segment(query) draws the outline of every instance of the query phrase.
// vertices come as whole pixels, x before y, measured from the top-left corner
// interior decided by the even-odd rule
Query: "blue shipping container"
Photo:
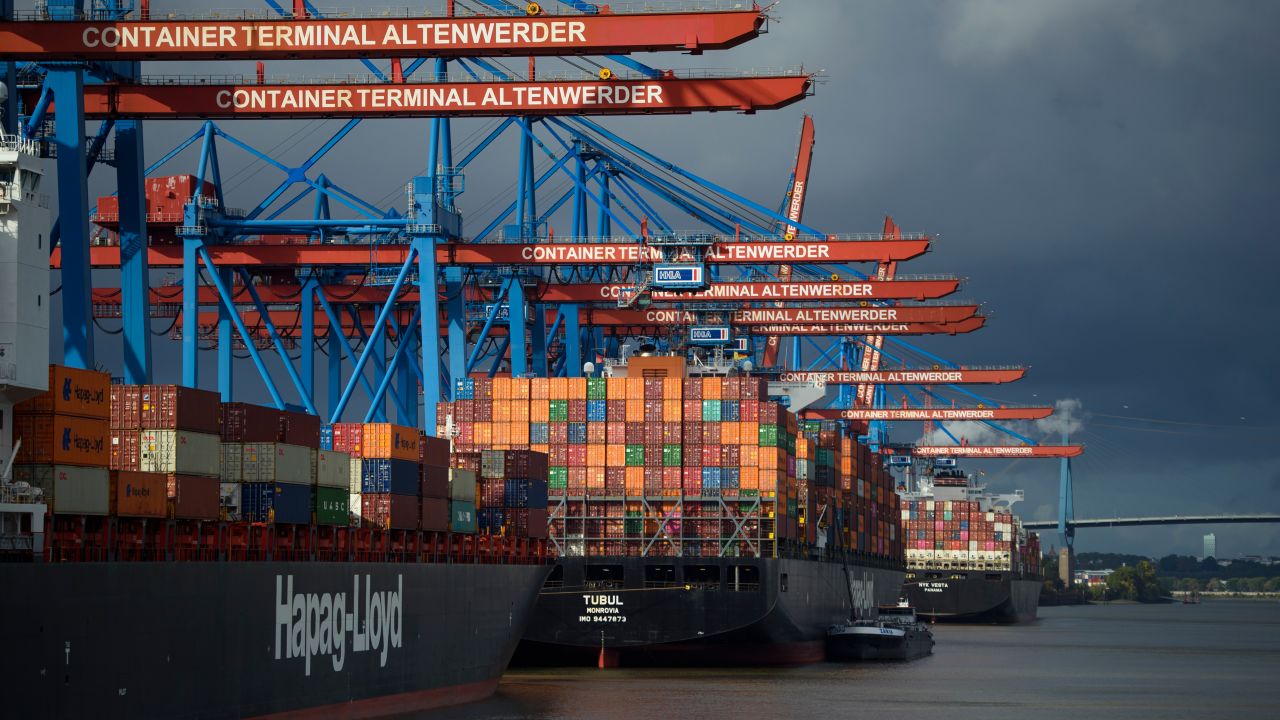
[[[607,419],[607,400],[587,400],[587,418],[588,422],[605,422]]]
[[[418,496],[420,492],[419,483],[419,467],[416,461],[386,459],[364,459],[361,464],[362,470],[362,493],[388,493],[400,495]]]
[[[450,501],[450,531],[458,533],[475,534],[477,526],[477,513],[474,503],[465,501]]]
[[[333,447],[333,427],[329,424],[325,424],[321,426],[320,437],[320,450],[332,451]]]
[[[265,483],[244,483],[241,487],[242,514],[245,519],[255,522],[269,522],[293,524],[310,524],[312,512],[312,488],[308,485]]]
[[[567,442],[570,444],[586,444],[587,440],[587,428],[585,423],[569,423],[567,429]]]
[[[530,444],[549,444],[549,423],[530,423]]]
[[[740,421],[740,405],[738,401],[734,400],[732,401],[722,401],[721,414],[721,420],[727,422],[736,422]]]

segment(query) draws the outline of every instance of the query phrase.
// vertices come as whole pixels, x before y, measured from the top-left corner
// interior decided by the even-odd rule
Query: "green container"
[[[587,378],[587,400],[607,400],[607,381],[603,378]]]
[[[778,426],[771,424],[761,424],[759,427],[759,441],[758,443],[760,447],[778,447]]]
[[[568,400],[549,400],[549,421],[554,422],[568,422]]]
[[[642,535],[644,526],[642,515],[640,511],[625,511],[624,530],[625,534],[635,536]]]
[[[349,507],[349,489],[318,486],[315,490],[315,503],[316,521],[318,525],[348,525],[350,520]]]
[[[645,463],[644,445],[634,444],[625,445],[625,466],[630,467],[643,467]]]
[[[477,528],[477,515],[474,503],[465,501],[450,501],[450,531],[455,533],[474,534]]]
[[[663,446],[663,467],[680,467],[682,464],[682,446],[677,444],[669,444]]]
[[[745,497],[759,497],[760,491],[758,490],[753,490],[745,489],[739,491],[740,496]]]
[[[721,400],[704,400],[702,404],[702,420],[705,422],[719,422],[721,419]]]
[[[552,488],[567,488],[567,467],[558,466],[548,467],[548,486]]]

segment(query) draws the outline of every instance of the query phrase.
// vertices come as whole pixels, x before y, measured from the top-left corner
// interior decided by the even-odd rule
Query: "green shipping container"
[[[548,468],[548,485],[552,488],[567,488],[567,467],[556,466]]]
[[[628,535],[639,535],[643,534],[643,518],[640,511],[626,511],[626,518],[624,522],[624,532]]]
[[[705,422],[719,422],[721,419],[721,400],[704,400],[702,405],[702,420]]]
[[[568,400],[549,400],[549,422],[568,422]]]
[[[643,467],[645,463],[644,445],[634,444],[625,445],[625,466],[630,467]]]
[[[346,487],[337,488],[333,487],[317,486],[315,490],[315,503],[316,521],[318,525],[349,525],[349,493]]]
[[[450,501],[450,531],[455,533],[474,534],[477,528],[477,515],[474,503],[462,501]]]
[[[587,378],[587,400],[607,400],[607,381],[603,378]]]
[[[677,444],[664,445],[663,452],[663,467],[680,467],[682,464],[682,446]]]
[[[778,447],[778,429],[777,425],[767,424],[761,424],[759,427],[759,446],[764,447]]]

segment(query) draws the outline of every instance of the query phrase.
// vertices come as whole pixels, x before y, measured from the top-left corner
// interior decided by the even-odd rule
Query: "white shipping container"
[[[350,458],[350,475],[348,488],[350,493],[357,495],[362,492],[362,477],[363,467],[361,458]]]
[[[359,492],[349,492],[349,513],[352,517],[357,519],[362,517],[362,494]]]
[[[477,477],[476,472],[454,468],[449,469],[449,496],[450,500],[469,502],[475,502],[476,494]]]
[[[242,507],[242,484],[238,482],[221,482],[220,487],[220,506],[223,519],[230,521],[237,521],[241,519]]]
[[[218,435],[176,430],[144,430],[140,432],[141,444],[141,457],[139,469],[143,472],[174,473],[218,477],[220,473],[220,461],[221,443]]]
[[[317,461],[316,484],[322,487],[345,488],[350,489],[351,479],[350,475],[351,465],[349,454],[335,451],[317,450],[315,454]]]
[[[31,469],[22,478],[34,486],[42,488],[45,502],[51,505],[54,514],[99,515],[108,515],[111,511],[110,471],[106,468],[83,467],[59,465],[34,465],[25,467]]]
[[[244,481],[243,472],[243,443],[221,443],[220,452],[220,472],[219,476],[222,483],[240,483]]]
[[[302,446],[289,445],[281,443],[245,443],[243,455],[243,482],[271,482],[289,484],[311,484],[311,468],[310,449]]]

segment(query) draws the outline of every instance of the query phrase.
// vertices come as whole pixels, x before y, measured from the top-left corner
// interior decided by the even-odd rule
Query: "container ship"
[[[460,450],[473,446],[530,448],[549,455],[549,536],[559,558],[541,593],[515,662],[519,663],[682,664],[792,664],[823,660],[827,628],[852,617],[873,617],[878,606],[898,600],[904,570],[897,522],[899,502],[880,457],[837,430],[834,423],[802,423],[769,395],[769,383],[761,378],[718,371],[704,375],[677,356],[634,356],[606,367],[609,378],[483,378],[463,381],[458,401],[440,406],[438,416]]]
[[[990,494],[976,479],[956,467],[954,459],[940,458],[922,472],[909,474],[899,488],[902,497],[901,522],[905,532],[907,573],[903,593],[920,616],[928,620],[983,623],[1017,623],[1035,620],[1043,579],[1040,572],[1041,555],[1038,534],[1026,532],[1010,507],[1023,498],[1022,492],[1000,495]]]
[[[473,700],[492,694],[516,647],[548,570],[544,523],[479,530],[474,502],[487,488],[472,472],[450,468],[449,444],[411,428],[384,424],[321,426],[317,416],[220,401],[217,394],[173,385],[112,386],[108,374],[48,365],[48,252],[35,228],[48,228],[47,205],[37,191],[42,169],[33,144],[0,134],[0,304],[19,311],[0,318],[0,598],[4,709],[8,717],[125,718],[375,717]],[[545,473],[521,479],[517,515],[545,511]],[[502,466],[543,468],[525,452]]]

